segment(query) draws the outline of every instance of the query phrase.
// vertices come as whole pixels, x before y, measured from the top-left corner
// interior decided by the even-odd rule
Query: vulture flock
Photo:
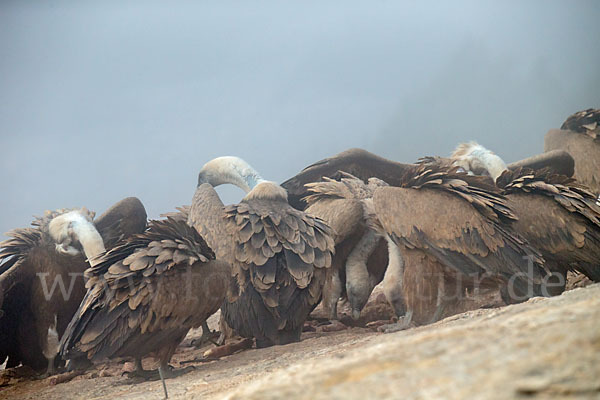
[[[600,276],[600,110],[588,109],[570,116],[560,129],[547,132],[544,153],[506,166],[499,156],[474,142],[461,144],[450,157],[427,156],[410,165],[392,161],[356,148],[314,163],[281,184],[266,180],[246,162],[236,157],[219,157],[203,165],[190,205],[162,215],[163,219],[148,221],[142,202],[135,198],[124,198],[99,217],[85,208],[50,211],[32,221],[32,227],[11,230],[0,244],[0,361],[6,369],[25,365],[45,376],[67,370],[82,370],[108,359],[123,358],[136,362],[132,376],[170,378],[188,370],[169,367],[171,357],[190,329],[203,327],[203,337],[209,333],[206,319],[221,309],[221,346],[232,334],[255,340],[256,348],[299,342],[305,321],[320,302],[331,321],[337,321],[339,298],[347,299],[353,319],[358,319],[375,286],[382,282],[384,294],[399,322],[383,326],[387,332],[430,323],[465,309],[465,294],[495,293],[506,305],[537,296],[554,296],[565,290],[567,275],[580,274],[598,283]],[[245,195],[238,204],[224,205],[214,187],[229,183],[244,189]],[[142,369],[142,358],[152,355],[159,363],[156,371]]]

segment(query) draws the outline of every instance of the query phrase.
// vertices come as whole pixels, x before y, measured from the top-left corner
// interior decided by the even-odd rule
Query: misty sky
[[[459,141],[477,140],[511,162],[543,151],[543,135],[575,111],[600,105],[600,2],[594,1],[418,1],[303,1],[291,6],[288,2],[68,1],[4,1],[0,2],[0,178],[4,186],[0,200],[0,232],[27,225],[46,209],[85,206],[100,213],[124,196],[139,196],[152,218],[189,202],[195,188],[197,172],[206,161],[220,155],[236,155],[245,159],[269,179],[281,182],[310,163],[351,147],[362,147],[389,158],[409,162],[423,155],[448,155]],[[223,190],[227,203],[240,200],[241,190]]]

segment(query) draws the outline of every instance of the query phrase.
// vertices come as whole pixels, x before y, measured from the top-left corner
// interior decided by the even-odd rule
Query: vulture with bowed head
[[[207,318],[218,310],[223,301],[228,287],[231,270],[229,264],[216,260],[214,253],[195,229],[182,220],[168,218],[164,220],[150,221],[145,232],[124,239],[94,261],[94,266],[86,271],[88,291],[68,327],[61,344],[61,354],[72,362],[74,368],[116,357],[130,357],[134,359],[136,369],[129,377],[139,376],[145,378],[155,377],[159,373],[161,378],[175,377],[189,369],[173,370],[168,364],[176,348],[190,329],[200,327]],[[142,368],[142,357],[153,356],[159,361],[158,371],[147,371]],[[193,205],[190,213],[196,212]]]
[[[596,201],[596,193],[570,177],[552,173],[549,169],[535,170],[524,168],[500,171],[490,163],[492,153],[484,148],[475,156],[477,164],[488,170],[490,175],[506,197],[509,206],[518,218],[514,225],[514,229],[527,239],[529,243],[541,252],[553,277],[547,282],[545,295],[555,295],[563,292],[566,282],[567,272],[571,270],[582,273],[595,282],[600,281],[600,208]]]
[[[358,319],[363,308],[366,304],[373,289],[383,278],[388,262],[388,254],[387,245],[384,237],[368,227],[363,212],[362,200],[371,197],[374,189],[379,186],[379,181],[371,179],[368,184],[347,173],[340,172],[340,182],[324,176],[323,181],[305,184],[310,194],[303,198],[307,205],[306,212],[324,220],[334,230],[335,253],[323,293],[323,302],[325,310],[331,320],[337,319],[337,303],[339,298],[345,294],[350,304],[353,319]],[[386,293],[397,315],[403,315],[405,310],[402,296],[393,297],[390,293]]]
[[[281,184],[287,189],[290,204],[299,209],[304,210],[325,220],[335,230],[336,252],[323,290],[324,306],[330,318],[335,320],[337,300],[341,295],[346,295],[351,305],[353,317],[357,318],[373,287],[381,281],[386,270],[388,260],[385,242],[378,234],[366,226],[361,209],[360,200],[372,184],[366,186],[361,184],[373,176],[392,186],[399,186],[406,171],[414,167],[414,164],[405,164],[386,159],[362,149],[350,149],[336,155],[317,162],[305,168],[295,176]],[[573,174],[573,159],[563,151],[554,151],[509,164],[508,168],[517,168],[521,166],[536,168],[551,166],[554,170],[569,174]],[[392,277],[388,277],[388,297],[397,315],[403,315],[405,308],[401,293],[394,289],[398,284],[389,282]],[[475,162],[470,151],[463,151],[461,163],[466,165],[462,169],[470,168],[468,162]],[[453,165],[453,160],[449,158],[429,157],[429,162],[443,163],[449,167]],[[352,174],[363,182],[356,182],[346,179],[344,184],[336,184],[345,173]],[[500,168],[504,167],[504,163],[497,157],[493,157]],[[402,276],[396,276],[394,280],[399,280]],[[347,277],[348,267],[351,271]]]
[[[92,264],[96,256],[102,253],[120,238],[143,230],[146,223],[146,214],[143,206],[137,198],[126,198],[116,204],[94,221],[94,214],[84,208],[80,209],[49,211],[42,217],[34,220],[31,228],[16,229],[8,233],[9,238],[0,244],[0,324],[0,362],[7,360],[7,368],[23,364],[39,371],[45,368],[47,374],[53,374],[58,363],[59,341],[85,293],[84,270]]]
[[[257,348],[299,341],[302,327],[308,315],[320,300],[327,269],[330,267],[334,244],[331,230],[323,221],[288,205],[287,191],[277,184],[263,179],[255,170],[242,159],[235,157],[219,157],[205,164],[199,173],[197,190],[193,198],[192,208],[196,208],[198,212],[190,212],[188,223],[196,228],[215,252],[217,259],[229,262],[232,266],[231,291],[222,306],[222,318],[236,333],[248,338],[256,338]],[[239,204],[224,206],[214,187],[226,183],[235,184],[247,193]]]

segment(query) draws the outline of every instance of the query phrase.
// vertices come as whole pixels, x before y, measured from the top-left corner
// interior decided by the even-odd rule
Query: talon
[[[192,340],[191,344],[195,347],[199,348],[203,347],[209,343],[211,343],[218,346],[218,341],[221,334],[217,331],[211,331],[208,327],[206,323],[203,326],[203,332],[200,338]]]
[[[411,327],[412,317],[413,313],[412,311],[408,311],[405,316],[396,323],[392,324],[381,325],[376,329],[380,332],[387,333],[399,332],[397,331],[405,330]]]

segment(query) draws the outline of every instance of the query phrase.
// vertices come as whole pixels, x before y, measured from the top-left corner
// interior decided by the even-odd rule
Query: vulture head
[[[475,142],[471,142],[467,143],[462,143],[458,145],[451,157],[453,161],[453,165],[463,168],[467,172],[477,175],[488,175],[495,181],[507,167],[506,163],[501,158],[491,151]]]
[[[83,208],[64,213],[54,218],[49,222],[48,231],[55,244],[58,253],[70,255],[78,255],[82,250],[92,266],[96,256],[105,252],[103,240],[92,221],[95,214]]]
[[[247,193],[242,201],[257,200],[279,200],[287,202],[287,194],[286,190],[276,183],[263,179],[261,175],[251,166],[241,158],[232,156],[222,156],[214,159],[206,163],[199,172],[198,181],[198,187],[202,184],[207,183],[214,187],[224,184],[232,184],[238,186]]]
[[[240,158],[232,156],[222,156],[214,159],[206,163],[199,172],[198,181],[198,186],[204,183],[208,183],[214,187],[224,184],[233,184],[239,187],[247,193],[249,192],[258,184],[265,181],[255,169],[250,166],[247,162]]]

